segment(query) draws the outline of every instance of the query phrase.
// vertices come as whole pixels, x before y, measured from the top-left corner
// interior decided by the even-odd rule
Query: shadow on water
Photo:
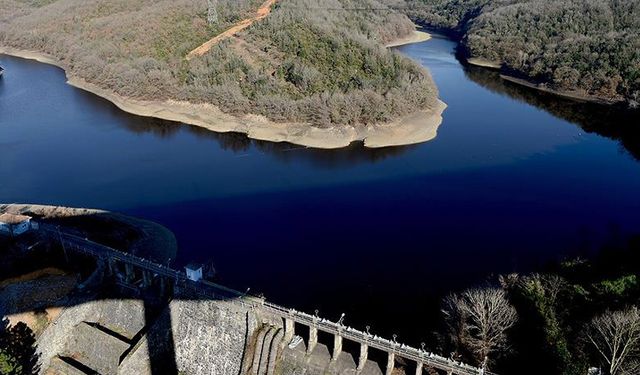
[[[110,115],[118,120],[113,122],[135,134],[151,134],[163,140],[169,140],[184,131],[201,139],[214,142],[223,150],[238,153],[244,153],[254,148],[259,151],[272,156],[281,161],[286,162],[292,160],[304,160],[317,167],[332,168],[382,161],[389,158],[400,156],[418,146],[412,145],[395,147],[373,148],[365,147],[363,142],[357,141],[346,147],[335,149],[323,149],[311,148],[286,142],[273,142],[251,139],[245,133],[233,132],[220,133],[196,126],[156,118],[139,116],[124,112],[105,99],[77,89],[76,95],[83,100],[83,105],[94,107],[96,111],[102,111],[110,107]]]
[[[180,132],[185,130],[199,138],[215,142],[221,149],[237,153],[246,152],[254,148],[266,154],[273,156],[281,161],[300,160],[302,159],[318,167],[330,168],[347,166],[381,161],[393,157],[399,156],[416,147],[416,145],[398,147],[370,148],[365,147],[363,142],[354,142],[347,147],[329,150],[310,148],[285,142],[280,143],[251,139],[245,134],[236,132],[220,133],[197,127],[155,118],[146,118],[127,114],[122,122],[128,131],[139,134],[149,133],[164,139],[170,139]]]
[[[465,66],[464,72],[467,78],[491,91],[537,107],[546,111],[556,117],[577,125],[586,132],[593,133],[615,140],[631,155],[637,160],[640,160],[640,129],[638,125],[640,121],[640,111],[563,98],[553,94],[525,87],[502,79],[498,72],[472,66]]]
[[[106,318],[88,315],[83,317],[77,325],[85,324],[99,331],[98,337],[111,337],[101,343],[96,342],[96,349],[102,346],[104,353],[114,354],[108,350],[108,343],[117,340],[127,344],[127,349],[119,355],[118,367],[127,365],[126,361],[146,343],[149,370],[151,375],[168,374],[179,374],[179,352],[182,346],[189,346],[189,342],[179,338],[174,329],[184,330],[184,322],[172,321],[170,301],[230,301],[240,298],[239,294],[233,297],[206,293],[195,293],[191,291],[202,288],[201,284],[191,284],[173,283],[171,289],[179,287],[183,292],[166,295],[163,287],[152,278],[150,283],[142,284],[143,275],[126,276],[127,288],[121,284],[124,277],[118,278],[118,274],[127,274],[125,266],[104,267],[93,257],[71,252],[63,246],[56,246],[43,253],[19,254],[21,260],[12,269],[17,276],[44,267],[55,267],[77,275],[83,286],[74,289],[65,297],[40,301],[34,306],[35,299],[20,300],[20,306],[7,303],[10,298],[0,300],[0,316],[10,315],[55,308],[67,308],[101,301],[107,303],[111,301],[140,301],[143,309],[144,327],[132,337],[107,325],[111,319],[135,319],[136,313],[129,316],[126,311],[120,310],[121,315]],[[596,275],[607,275],[611,272],[619,272],[618,267],[630,272],[638,261],[637,247],[640,243],[638,235],[625,239],[614,232],[610,241],[595,254],[582,259],[598,259]],[[95,364],[81,353],[70,355],[68,347],[62,352],[54,353],[64,362],[87,374],[97,373],[91,366]],[[513,366],[524,374],[538,374],[547,372],[520,370],[521,363],[532,363],[531,360],[517,362],[530,355],[525,353],[523,358],[518,353]],[[360,346],[346,339],[343,352],[357,355]],[[386,353],[373,350],[369,358],[380,364],[385,364]],[[333,337],[320,331],[319,342],[326,344],[331,353]],[[435,334],[429,341],[429,348],[438,348],[438,342],[442,337]],[[537,269],[541,271],[558,269],[557,263],[550,263]],[[417,317],[403,323],[415,325],[421,320]],[[629,262],[620,262],[621,254],[629,258]],[[421,316],[421,318],[439,320],[438,316]],[[240,359],[243,364],[248,354],[244,351]],[[0,236],[0,250],[5,251],[3,240]],[[436,331],[443,332],[444,327],[435,325]],[[511,371],[499,372],[504,374],[515,373]],[[99,359],[108,363],[108,357]],[[80,217],[91,219],[90,215]],[[526,339],[524,345],[531,345]],[[297,332],[306,331],[298,328]],[[308,343],[308,336],[303,337]],[[99,273],[104,276],[96,278]],[[398,298],[396,304],[402,299]]]
[[[4,82],[4,80],[1,75],[0,78],[0,95],[4,94],[5,87]]]

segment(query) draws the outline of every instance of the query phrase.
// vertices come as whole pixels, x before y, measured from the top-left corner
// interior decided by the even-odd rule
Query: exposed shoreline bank
[[[389,48],[396,47],[409,44],[418,43],[430,40],[432,38],[431,34],[423,31],[415,30],[413,33],[406,37],[401,38],[386,44],[385,47]]]
[[[555,95],[562,98],[566,98],[582,102],[587,102],[611,106],[614,105],[624,103],[624,101],[609,100],[595,96],[588,95],[577,92],[564,91],[556,90],[522,78],[518,78],[501,72],[502,67],[501,63],[480,58],[468,57],[463,57],[464,62],[470,65],[499,72],[501,79],[521,86],[547,93]]]
[[[622,105],[629,102],[622,100],[609,99],[601,97],[585,94],[579,91],[568,91],[556,90],[545,86],[528,78],[521,78],[507,74],[502,70],[503,62],[499,61],[494,61],[479,57],[473,57],[465,52],[460,52],[464,32],[460,32],[455,30],[433,26],[426,22],[413,20],[417,25],[434,34],[442,36],[456,42],[458,51],[458,59],[464,64],[491,70],[496,71],[500,74],[501,79],[515,84],[563,98],[574,100],[580,102],[585,102],[609,106],[612,107]]]
[[[487,60],[480,58],[474,58],[470,57],[465,59],[468,64],[479,67],[495,70],[500,70],[501,68],[501,63],[488,60]]]
[[[438,128],[442,121],[442,115],[447,105],[440,100],[433,110],[419,110],[389,123],[357,126],[346,125],[321,128],[302,123],[276,123],[263,116],[250,114],[239,117],[224,113],[212,104],[195,104],[183,101],[147,101],[125,97],[69,74],[63,64],[51,56],[38,52],[0,46],[0,53],[26,59],[30,59],[62,68],[67,76],[68,84],[99,96],[109,101],[125,112],[140,116],[151,117],[193,125],[217,132],[237,132],[246,134],[249,138],[274,142],[287,142],[313,148],[328,149],[335,149],[349,146],[352,142],[363,141],[365,147],[376,148],[406,145],[425,142],[436,137]],[[429,34],[417,31],[409,40],[402,40],[402,44],[414,43],[429,39]]]
[[[607,100],[599,97],[581,94],[578,92],[572,92],[555,90],[529,81],[525,79],[515,77],[505,74],[500,74],[501,79],[522,86],[561,97],[583,102],[595,103],[605,105],[614,105],[622,103],[624,102],[622,101]]]

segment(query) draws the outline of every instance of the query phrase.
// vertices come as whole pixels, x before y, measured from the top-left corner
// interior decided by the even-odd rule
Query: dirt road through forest
[[[201,56],[208,52],[213,46],[223,40],[231,37],[250,26],[254,23],[268,16],[271,12],[271,7],[279,0],[266,0],[260,7],[254,17],[245,19],[237,23],[229,29],[206,42],[189,53],[186,57],[187,60],[191,60],[192,58]]]

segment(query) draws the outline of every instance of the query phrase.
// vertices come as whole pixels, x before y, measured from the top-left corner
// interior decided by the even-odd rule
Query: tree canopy
[[[245,18],[253,16],[262,0],[217,0],[217,23],[207,23],[207,1],[199,0],[71,0],[23,1],[11,0],[0,2],[0,45],[48,53],[63,63],[69,74],[124,96],[144,100],[176,100],[214,104],[226,112],[236,114],[260,114],[276,121],[309,122],[319,126],[384,122],[436,105],[438,93],[428,72],[418,64],[384,47],[385,42],[410,34],[416,29],[406,15],[387,7],[383,0],[290,0],[277,3],[269,16],[255,23],[234,37],[223,40],[201,57],[186,60],[185,56],[193,49]],[[381,12],[353,12],[346,9],[360,7],[389,9]]]
[[[409,13],[413,18],[434,27],[445,29],[460,36],[463,50],[467,57],[480,58],[501,64],[503,71],[511,75],[525,78],[554,90],[561,91],[609,102],[625,102],[632,107],[638,107],[640,100],[640,0],[407,0],[411,9]]]
[[[0,321],[0,375],[24,375],[37,374],[38,372],[36,349],[35,344],[36,339],[31,329],[25,324],[20,322],[12,326],[6,318]]]

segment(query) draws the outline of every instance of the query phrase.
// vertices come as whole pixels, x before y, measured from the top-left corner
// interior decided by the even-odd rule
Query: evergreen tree
[[[29,375],[38,373],[38,358],[35,344],[36,340],[32,330],[25,324],[20,322],[13,326],[9,323],[8,319],[5,318],[0,321],[0,375]]]

